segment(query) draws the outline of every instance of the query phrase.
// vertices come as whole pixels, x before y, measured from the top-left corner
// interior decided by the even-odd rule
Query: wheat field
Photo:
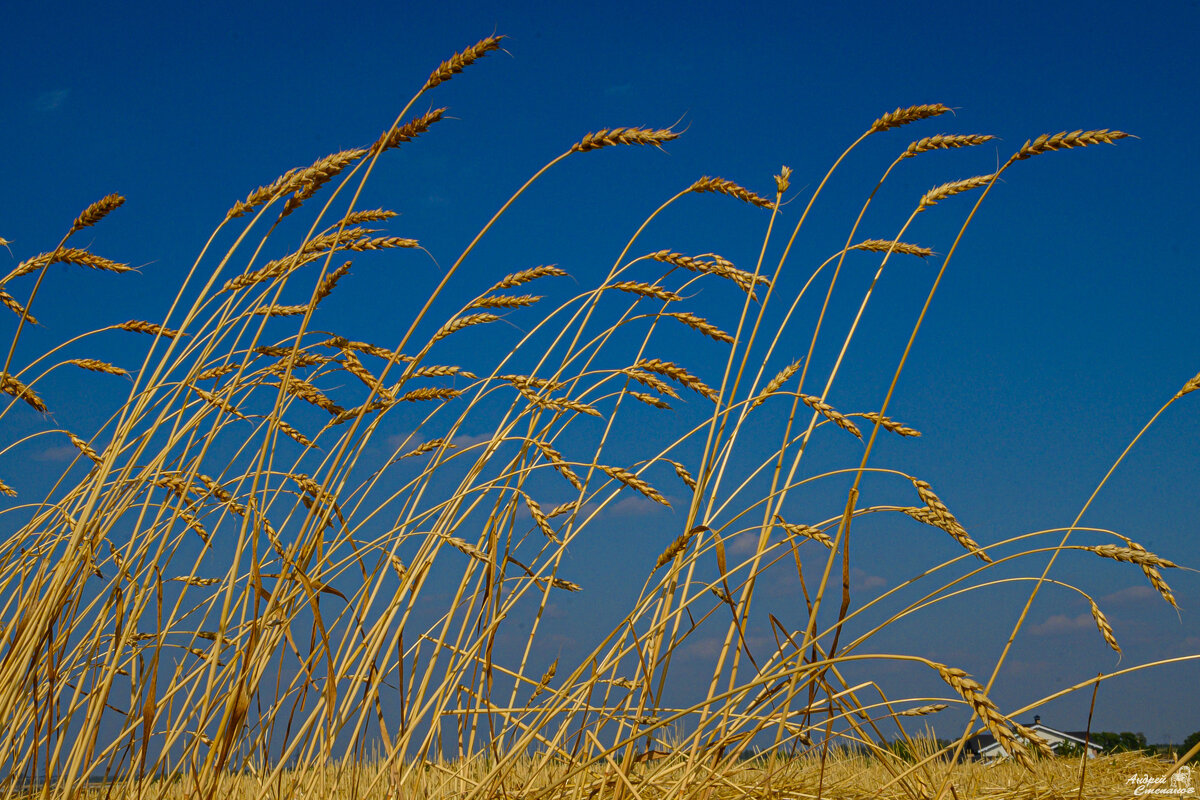
[[[936,103],[883,112],[802,195],[785,165],[765,195],[712,175],[666,191],[658,208],[618,243],[607,275],[534,264],[475,283],[470,257],[532,184],[563,161],[603,150],[667,147],[679,128],[614,127],[585,134],[522,185],[440,271],[432,289],[397,298],[398,341],[363,341],[326,328],[325,303],[347,282],[371,279],[369,265],[421,250],[419,231],[393,235],[397,211],[357,206],[378,160],[436,135],[447,109],[414,110],[503,43],[492,35],[443,62],[375,141],[291,170],[233,203],[180,282],[170,305],[41,347],[36,315],[45,274],[73,266],[120,274],[132,267],[92,252],[79,235],[120,211],[125,198],[109,194],[82,211],[60,242],[20,258],[0,284],[11,339],[0,389],[10,398],[2,414],[38,420],[38,436],[68,441],[76,454],[46,497],[20,495],[20,442],[11,442],[0,467],[6,524],[0,547],[0,792],[4,797],[271,798],[714,798],[743,797],[1129,797],[1128,775],[1173,769],[1144,755],[1060,759],[1020,720],[1061,694],[1088,694],[1112,678],[1158,665],[1134,662],[1011,710],[992,702],[993,686],[1038,594],[1052,591],[1086,599],[1102,642],[1122,653],[1113,625],[1087,588],[1050,575],[1055,564],[1078,558],[1121,562],[1177,608],[1167,575],[1179,565],[1120,532],[1079,524],[1111,470],[1071,525],[978,542],[928,481],[871,459],[882,437],[920,441],[890,409],[912,348],[960,242],[991,190],[1047,157],[1118,143],[1130,134],[1106,128],[1033,136],[988,173],[935,183],[887,233],[859,230],[868,208],[893,171],[936,151],[996,143],[990,134],[928,134],[921,125],[950,111]],[[1019,620],[991,675],[973,675],[923,654],[877,647],[881,635],[938,604],[966,604],[975,592],[1003,584],[1021,589]],[[902,347],[870,409],[842,407],[837,382],[883,275],[907,258],[931,264],[923,302],[894,338]],[[642,247],[642,233],[694,195],[762,220],[757,262],[737,264],[719,254]],[[844,210],[844,244],[830,253],[804,252],[800,232],[841,164],[869,137],[892,137],[894,156],[860,206]],[[939,536],[920,574],[871,596],[851,589],[854,530],[882,517]],[[540,637],[566,594],[604,605],[606,569],[641,583],[640,593],[581,659],[559,659]],[[660,555],[642,564],[616,551],[604,565],[570,560],[574,548],[606,531],[606,514],[627,501],[673,508],[672,530],[646,530]],[[99,426],[79,427],[39,391],[58,370],[130,386]],[[909,241],[908,229],[923,213],[960,219],[956,238],[933,247]],[[922,728],[948,709],[966,710],[972,720],[946,748],[930,744]],[[849,264],[874,274],[846,318],[830,310]],[[963,761],[967,737],[982,730],[1013,756],[999,766]],[[899,669],[937,681],[936,695],[913,697],[891,687]],[[1199,374],[1149,412],[1143,431],[1200,385]],[[96,357],[114,337],[139,353],[136,367]],[[781,601],[760,587],[782,572],[800,591]],[[820,344],[833,347],[831,367],[813,357]],[[908,504],[873,499],[880,484]],[[914,756],[900,759],[888,745],[899,738]]]

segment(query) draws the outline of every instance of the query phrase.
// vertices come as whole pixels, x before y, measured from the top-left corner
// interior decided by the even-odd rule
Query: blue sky
[[[418,238],[429,252],[362,266],[356,306],[338,306],[331,327],[394,336],[396,308],[448,264],[497,207],[535,170],[591,130],[624,125],[687,129],[664,153],[633,148],[570,159],[525,197],[465,266],[462,281],[480,287],[506,273],[541,263],[560,263],[583,285],[600,278],[636,226],[658,204],[702,175],[721,175],[767,195],[781,163],[794,168],[788,230],[832,160],[884,111],[919,103],[946,103],[955,114],[869,139],[829,186],[800,239],[794,269],[806,271],[840,246],[861,202],[888,163],[913,139],[937,133],[991,133],[1001,140],[971,150],[929,154],[889,179],[863,234],[888,239],[921,193],[939,183],[990,171],[1029,137],[1063,130],[1116,128],[1139,136],[1108,146],[1043,155],[1014,167],[990,194],[947,273],[894,400],[893,415],[925,432],[921,440],[884,443],[872,460],[927,479],[981,543],[1070,523],[1097,482],[1144,422],[1200,367],[1199,275],[1191,251],[1200,79],[1200,7],[1195,1],[1148,4],[938,3],[909,7],[890,3],[608,4],[417,4],[221,3],[23,4],[8,10],[0,63],[6,190],[0,197],[0,237],[10,240],[14,262],[53,248],[81,208],[111,191],[127,196],[127,206],[81,237],[102,255],[139,267],[141,275],[93,275],[68,267],[47,279],[36,310],[48,337],[135,317],[157,320],[174,287],[230,204],[290,168],[375,139],[441,60],[490,33],[505,34],[505,52],[492,55],[426,97],[453,117],[379,167],[362,205],[400,210],[388,231]],[[1179,563],[1198,565],[1199,393],[1173,405],[1131,454],[1083,522],[1120,531]],[[1169,573],[1183,616],[1148,594],[1137,568],[1068,558],[1055,576],[1083,583],[1105,606],[1127,653],[1121,666],[1200,651],[1200,582],[1192,571]],[[995,696],[1006,711],[1115,665],[1079,600],[1048,593],[1039,599]],[[877,405],[937,261],[888,272],[831,402],[864,410]],[[1178,740],[1200,727],[1194,663],[1106,684],[1098,699],[1095,728],[1144,731],[1150,741]],[[1017,611],[1011,596],[981,595],[887,642],[986,674]],[[732,202],[695,201],[647,235],[644,248],[721,253],[752,267],[766,219]],[[865,591],[953,555],[943,542],[926,533],[931,552],[907,556],[866,525],[860,577]],[[906,237],[946,253],[968,205],[951,200],[921,218]],[[46,391],[81,430],[104,420],[65,378]],[[1044,722],[1082,728],[1087,696],[1042,709]],[[570,577],[582,583],[604,545],[584,542]],[[37,450],[29,480],[54,459]],[[670,536],[642,545],[649,561]],[[6,437],[34,424],[5,422]],[[3,479],[18,482],[10,453]],[[852,465],[840,449],[827,464]],[[780,583],[778,603],[795,600]]]

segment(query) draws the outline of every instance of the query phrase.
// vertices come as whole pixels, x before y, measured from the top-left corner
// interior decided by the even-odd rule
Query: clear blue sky
[[[917,103],[946,103],[956,114],[870,139],[830,187],[802,241],[804,270],[840,246],[859,204],[887,163],[911,140],[936,133],[992,133],[1002,139],[967,152],[933,153],[894,176],[864,234],[887,239],[920,193],[936,184],[989,171],[1029,137],[1063,130],[1117,128],[1141,138],[1033,159],[1012,169],[986,202],[947,274],[893,405],[894,415],[925,432],[921,440],[888,443],[873,460],[927,479],[981,543],[1069,523],[1104,472],[1150,415],[1200,368],[1200,273],[1194,266],[1195,164],[1200,162],[1200,5],[1171,0],[1138,8],[1122,3],[760,3],[448,4],[190,3],[18,4],[6,10],[0,86],[5,162],[0,228],[17,261],[53,247],[83,206],[112,191],[128,196],[128,205],[81,238],[102,255],[140,267],[142,275],[97,276],[61,266],[34,309],[50,333],[162,314],[163,301],[231,203],[285,171],[334,151],[372,142],[442,59],[491,32],[504,33],[506,53],[495,53],[427,97],[453,117],[382,167],[363,205],[398,209],[389,231],[419,239],[443,268],[525,177],[591,130],[624,125],[687,128],[666,152],[624,150],[570,161],[536,188],[465,269],[475,286],[538,263],[559,263],[585,283],[598,279],[646,213],[701,175],[722,175],[767,195],[781,163],[794,168],[789,227],[832,160],[882,112]],[[1133,452],[1083,522],[1124,532],[1165,557],[1199,566],[1200,397],[1177,402]],[[1183,619],[1148,591],[1138,569],[1079,557],[1055,575],[1083,583],[1103,603],[1126,653],[1122,666],[1200,651],[1200,580],[1191,572],[1171,572]],[[1080,600],[1046,592],[994,695],[1006,710],[1115,666]],[[1094,728],[1143,731],[1151,741],[1178,740],[1200,727],[1199,667],[1192,664],[1104,685]],[[830,396],[838,407],[873,408],[935,264],[904,263],[886,280],[847,377]],[[1017,608],[981,592],[947,616],[909,627],[890,644],[987,675]],[[646,248],[722,252],[751,267],[765,219],[729,202],[697,202],[646,240]],[[426,256],[362,269],[363,307],[342,307],[344,330],[367,330],[366,318],[385,319],[406,297],[409,276],[439,269]],[[932,550],[904,557],[880,534],[859,552],[863,586],[895,580],[952,555],[943,539],[904,528]],[[924,216],[908,237],[946,253],[967,206],[953,201]],[[1041,710],[1050,725],[1083,727],[1087,696]],[[580,556],[568,577],[587,585],[590,559]],[[48,400],[69,406],[71,385],[59,382]],[[11,454],[1,477],[20,483]],[[599,588],[579,608],[603,605]],[[643,546],[649,561],[667,538]],[[796,603],[781,587],[772,603]]]

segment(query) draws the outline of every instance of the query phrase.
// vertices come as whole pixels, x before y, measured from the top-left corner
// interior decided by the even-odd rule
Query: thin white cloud
[[[59,89],[50,91],[44,92],[37,97],[35,101],[35,108],[41,112],[47,112],[55,110],[62,106],[69,94],[69,89]]]
[[[1149,585],[1144,584],[1131,586],[1104,596],[1098,601],[1102,608],[1113,605],[1137,605],[1155,601],[1162,602],[1158,593]]]
[[[32,460],[42,462],[53,462],[68,461],[73,459],[81,453],[73,445],[60,445],[46,448],[31,455]]]
[[[1041,636],[1059,635],[1097,627],[1091,613],[1084,613],[1074,617],[1061,614],[1052,615],[1043,622],[1033,625],[1028,629],[1031,634]]]

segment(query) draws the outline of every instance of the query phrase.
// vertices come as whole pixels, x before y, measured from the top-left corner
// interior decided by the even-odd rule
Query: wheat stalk
[[[121,330],[142,333],[159,336],[164,338],[173,339],[183,335],[181,331],[168,328],[151,322],[135,320],[131,320],[114,326],[114,327]]]
[[[639,478],[631,472],[620,467],[606,466],[597,466],[600,470],[619,482],[634,489],[648,498],[670,508],[670,502],[662,495],[647,482]]]
[[[784,531],[790,535],[801,536],[818,542],[831,551],[834,547],[834,541],[819,528],[814,526],[801,524],[791,524],[784,521],[780,516],[776,515],[774,520]]]
[[[1160,557],[1141,548],[1122,548],[1115,545],[1101,545],[1082,548],[1102,557],[1128,563],[1133,563],[1142,566],[1154,567],[1177,568],[1178,565],[1166,559]]]
[[[944,199],[988,184],[996,178],[996,174],[987,174],[951,182],[935,187],[927,192],[920,199],[917,210],[922,211]]]
[[[467,306],[468,309],[483,308],[502,308],[511,309],[529,306],[541,300],[543,296],[525,295],[490,295],[478,297]]]
[[[458,331],[471,326],[493,322],[501,319],[496,315],[484,312],[470,315],[454,319],[448,322],[433,336],[432,341],[436,342]]]
[[[108,374],[119,375],[129,375],[128,371],[107,362],[94,359],[68,359],[62,363],[78,366],[86,370]]]
[[[876,252],[893,252],[917,256],[923,258],[930,256],[934,252],[929,248],[897,241],[869,239],[854,245],[849,249]]]
[[[839,427],[854,435],[861,440],[862,436],[857,426],[844,415],[836,410],[833,406],[817,397],[801,394],[798,398],[807,406]]]
[[[34,325],[41,324],[31,315],[29,315],[27,309],[22,305],[0,285],[0,304],[2,304],[19,316],[24,318]]]
[[[733,337],[704,318],[690,312],[666,312],[665,315],[672,317],[682,322],[689,327],[716,341],[729,344],[733,344]]]
[[[904,437],[921,437],[921,432],[880,414],[873,412],[864,412],[850,415],[848,416],[861,416],[877,424],[884,429],[888,431]]]
[[[1090,603],[1092,615],[1101,634],[1105,641],[1116,653],[1121,654],[1122,651],[1115,637],[1112,627],[1107,618],[1095,602],[1091,601]]]
[[[1052,135],[1044,134],[1031,141],[1027,141],[1013,157],[1014,160],[1023,160],[1042,153],[1091,145],[1101,143],[1114,143],[1118,140],[1129,137],[1130,134],[1119,131],[1111,131],[1107,129],[1086,131],[1078,130],[1070,133],[1062,132]]]
[[[442,120],[447,109],[439,108],[430,111],[420,117],[384,133],[371,148],[372,153],[394,148],[403,143],[410,142],[419,135],[424,133],[434,124]]]
[[[762,197],[750,191],[731,181],[718,177],[704,176],[690,186],[687,191],[699,193],[711,192],[724,194],[733,197],[749,204],[763,208],[769,209],[774,207],[774,201]]]
[[[585,152],[610,146],[623,145],[648,145],[659,147],[664,143],[678,138],[680,134],[668,129],[653,130],[646,128],[622,128],[603,129],[596,132],[587,134],[581,141],[572,146],[571,152]]]
[[[676,293],[666,290],[661,287],[644,282],[626,281],[611,284],[607,287],[621,291],[661,300],[665,302],[680,301],[681,297]]]
[[[1020,764],[1028,769],[1032,769],[1032,764],[1026,750],[1009,727],[1009,722],[998,710],[993,702],[986,696],[983,686],[973,679],[963,670],[936,663],[936,668],[943,680],[961,696],[976,713],[986,728],[1013,758]]]
[[[576,491],[583,491],[584,486],[578,475],[573,470],[569,464],[563,459],[562,454],[546,441],[534,438],[532,442],[557,471],[569,482]]]
[[[69,236],[82,229],[96,224],[110,213],[118,208],[125,202],[125,198],[118,194],[114,193],[106,196],[88,206],[74,222],[67,236]]]
[[[634,367],[647,372],[663,375],[700,394],[715,403],[720,401],[716,391],[685,369],[671,362],[666,362],[659,359],[640,359]]]
[[[992,560],[967,533],[965,529],[947,507],[933,491],[929,483],[921,480],[912,479],[921,499],[926,505],[926,509],[905,509],[904,513],[919,521],[939,528],[947,532],[966,549],[986,563],[991,563]]]
[[[670,410],[671,406],[656,395],[629,390],[628,394],[643,403],[658,409]]]
[[[499,291],[515,287],[539,278],[549,276],[567,276],[568,272],[552,265],[540,266],[507,275],[500,281],[489,288],[485,294],[489,294]]]
[[[86,250],[75,248],[61,248],[52,252],[40,254],[20,263],[12,273],[10,277],[14,278],[29,274],[47,266],[58,263],[65,263],[118,273],[132,271],[131,267],[96,255]]]
[[[918,105],[896,109],[883,115],[874,122],[869,130],[872,134],[905,125],[920,120],[938,116],[951,110],[947,106],[940,104],[933,104]]]
[[[22,400],[39,412],[46,413],[48,409],[44,402],[34,391],[12,375],[6,374],[0,374],[0,391]]]
[[[922,153],[937,149],[951,149],[978,145],[997,138],[991,135],[940,135],[925,137],[910,144],[900,158],[908,158]]]
[[[460,52],[455,54],[452,58],[442,63],[430,76],[424,86],[423,91],[433,88],[448,80],[455,75],[460,73],[467,67],[490,52],[499,49],[503,36],[489,36]]]

